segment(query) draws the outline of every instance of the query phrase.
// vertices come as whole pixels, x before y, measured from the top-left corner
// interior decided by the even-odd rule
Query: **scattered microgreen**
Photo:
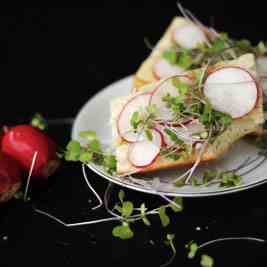
[[[132,117],[131,115],[130,123],[132,127],[134,132],[139,132],[140,134],[145,133],[145,134],[148,139],[148,140],[152,140],[152,135],[151,130],[153,129],[154,125],[154,120],[157,116],[158,111],[157,110],[156,105],[152,104],[150,104],[143,110],[141,110],[133,112]]]
[[[145,132],[145,134],[148,140],[151,141],[153,140],[153,136],[151,130],[150,129],[146,129]]]
[[[80,137],[83,138],[87,139],[89,141],[97,139],[97,135],[95,131],[87,130],[89,131],[81,131],[79,134]]]
[[[159,209],[159,217],[161,221],[162,226],[164,227],[168,226],[170,222],[170,218],[169,217],[166,213],[166,208],[165,206],[161,206]]]
[[[151,224],[146,215],[147,207],[146,209],[145,203],[142,203],[140,207],[140,215],[142,219],[144,224],[148,226],[152,225]]]
[[[166,245],[171,247],[173,254],[176,254],[176,249],[174,244],[175,234],[167,234],[166,237],[165,243]]]
[[[192,50],[186,49],[181,49],[179,52],[177,61],[177,65],[178,65],[184,69],[188,69],[192,66],[193,62],[192,55],[191,56]]]
[[[256,47],[255,49],[258,54],[261,55],[265,55],[267,52],[267,47],[264,43],[263,41],[260,41]]]
[[[246,39],[242,39],[234,41],[234,43],[235,47],[242,51],[246,52],[250,52],[252,50],[252,46],[250,41]]]
[[[171,159],[175,161],[176,160],[180,159],[182,155],[181,156],[181,152],[180,150],[178,151],[172,150],[168,148],[161,148],[160,155],[163,157]]]
[[[173,131],[168,128],[164,128],[164,131],[170,138],[174,143],[180,145],[184,143],[181,139],[179,139],[177,135],[176,135],[174,131]]]
[[[163,58],[167,60],[169,63],[173,65],[176,64],[177,60],[177,54],[175,50],[173,49],[167,49],[169,50],[165,50],[163,53]]]
[[[185,95],[189,92],[189,85],[181,81],[179,77],[174,77],[172,80],[172,84],[176,87],[179,93],[180,94],[184,96]]]
[[[112,231],[112,233],[114,237],[119,237],[117,238],[123,239],[123,240],[132,238],[134,235],[134,234],[130,227],[128,223],[124,222],[122,224],[114,227]]]
[[[226,41],[220,37],[216,38],[213,42],[211,47],[207,49],[207,52],[212,55],[213,55],[222,51],[228,47]]]
[[[48,126],[47,122],[43,116],[39,113],[36,113],[32,118],[31,123],[30,123],[32,126],[41,130],[47,130]]]
[[[175,204],[169,204],[169,207],[175,212],[179,212],[183,211],[183,199],[180,197],[175,197],[173,200]]]
[[[122,210],[121,215],[124,217],[128,217],[132,214],[133,210],[134,207],[132,202],[128,201],[126,201],[122,203]]]
[[[202,180],[202,185],[207,185],[214,181],[219,184],[220,187],[231,187],[240,185],[242,182],[242,177],[234,172],[235,171],[228,171],[210,170],[206,170],[203,175]]]
[[[193,241],[191,241],[185,246],[188,251],[187,257],[190,259],[196,258],[195,257],[197,252],[199,248],[199,246]]]
[[[80,133],[80,137],[85,138],[87,142],[83,147],[77,140],[72,140],[68,143],[64,152],[64,157],[66,161],[78,161],[86,164],[91,162],[102,166],[108,173],[112,174],[116,172],[116,157],[110,153],[103,151],[101,144],[97,137],[96,133],[93,131],[84,131]]]
[[[142,121],[140,117],[140,113],[137,111],[135,111],[132,116],[130,121],[131,125],[135,131],[136,129],[137,131],[137,129],[139,125]]]
[[[242,182],[242,177],[233,172],[221,172],[219,175],[220,181],[221,179],[220,186],[221,187],[231,187],[240,185]]]
[[[180,179],[178,180],[173,184],[177,187],[181,187],[185,186],[185,180],[184,179]]]
[[[125,192],[122,190],[120,190],[118,194],[118,197],[121,203],[123,203],[123,201],[125,197]]]
[[[79,161],[82,148],[79,142],[74,140],[71,140],[68,144],[66,148],[65,159],[65,160],[70,161]]]
[[[204,253],[201,257],[200,265],[203,267],[213,267],[214,265],[214,259],[210,256],[205,254]]]

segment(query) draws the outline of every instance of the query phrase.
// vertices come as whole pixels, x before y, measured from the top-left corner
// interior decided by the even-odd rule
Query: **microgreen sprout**
[[[39,113],[36,113],[33,117],[31,121],[31,124],[32,126],[41,130],[46,130],[48,126],[47,122],[46,121],[43,116]]]
[[[96,133],[93,131],[84,131],[80,133],[80,137],[84,138],[87,142],[83,147],[79,142],[75,140],[71,140],[67,145],[66,150],[64,154],[65,160],[70,161],[78,161],[84,164],[93,163],[102,166],[107,172],[111,174],[116,172],[116,157],[111,153],[107,151],[103,151],[101,144],[97,137]]]

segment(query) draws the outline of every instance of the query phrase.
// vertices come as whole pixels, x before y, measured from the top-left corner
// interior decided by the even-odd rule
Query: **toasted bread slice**
[[[158,80],[154,74],[153,71],[153,66],[157,60],[161,58],[164,51],[172,46],[172,33],[175,28],[181,27],[189,23],[185,18],[181,17],[175,17],[172,21],[168,28],[166,30],[161,39],[160,39],[155,47],[147,59],[143,62],[134,76],[133,81],[134,87],[138,89],[148,83],[154,82]]]
[[[128,159],[128,151],[130,144],[121,139],[117,131],[117,120],[120,113],[127,101],[135,95],[133,94],[127,97],[123,97],[113,100],[111,106],[111,121],[114,144],[116,148],[117,164],[117,172],[122,175],[136,171],[141,172],[145,172],[170,168],[191,165],[195,162],[198,156],[198,152],[193,152],[190,156],[185,159],[174,160],[159,156],[149,167],[139,168],[132,166]],[[216,138],[213,142],[207,145],[205,151],[201,157],[201,162],[205,162],[217,159],[218,157],[227,152],[231,145],[241,138],[258,130],[259,125],[263,123],[264,119],[262,104],[262,93],[260,87],[256,106],[246,115],[238,119],[233,120],[229,127]],[[254,54],[246,54],[237,59],[230,62],[222,62],[215,65],[216,68],[226,65],[238,66],[247,70],[256,78],[255,63]],[[152,91],[159,82],[154,82],[145,85],[139,89],[139,92],[147,92]]]

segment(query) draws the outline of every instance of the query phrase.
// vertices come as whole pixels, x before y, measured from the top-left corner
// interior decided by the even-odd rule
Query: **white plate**
[[[88,164],[89,168],[104,178],[112,182],[128,188],[152,194],[159,193],[171,196],[198,197],[218,195],[236,192],[254,187],[267,182],[267,161],[264,161],[251,172],[243,176],[242,185],[229,188],[220,187],[216,184],[206,187],[194,187],[189,185],[182,187],[174,187],[173,180],[178,176],[180,171],[174,170],[162,171],[157,173],[158,179],[150,180],[149,176],[141,177],[145,179],[138,179],[134,180],[109,175],[100,168],[93,164]],[[79,131],[91,130],[95,130],[103,143],[109,143],[111,139],[111,129],[109,124],[110,114],[110,100],[115,97],[119,96],[128,95],[132,86],[132,77],[127,77],[108,86],[94,96],[82,107],[75,120],[72,132],[72,138],[81,142],[84,142],[79,136]],[[197,171],[195,175],[200,176],[203,171],[208,168],[212,168],[225,170],[229,170],[237,167],[249,157],[255,158],[258,151],[255,146],[251,144],[246,140],[242,140],[233,146],[231,150],[223,157],[215,162],[212,162],[200,167]],[[260,158],[259,161],[255,161],[249,168],[250,169],[259,164]],[[246,168],[242,171],[246,172]]]

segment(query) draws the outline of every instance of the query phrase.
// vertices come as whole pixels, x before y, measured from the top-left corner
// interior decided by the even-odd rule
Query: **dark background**
[[[173,17],[179,14],[175,1],[124,1],[120,3],[116,1],[98,2],[97,6],[89,8],[38,8],[10,9],[0,8],[0,83],[1,89],[0,124],[10,124],[27,119],[36,111],[42,112],[47,118],[73,117],[87,99],[109,83],[135,72],[139,65],[149,53],[143,40],[146,36],[153,44],[157,41]],[[122,241],[111,238],[112,223],[74,229],[68,229],[32,212],[32,205],[45,209],[68,221],[74,221],[106,216],[105,212],[91,213],[87,203],[89,196],[81,177],[80,166],[73,164],[63,166],[48,185],[35,191],[32,202],[25,204],[20,201],[13,201],[6,205],[0,207],[0,266],[49,266],[137,266],[160,266],[169,256],[168,251],[163,244],[163,236],[168,232],[175,232],[178,253],[176,261],[172,266],[199,266],[197,261],[185,261],[184,244],[192,239],[200,243],[210,239],[225,236],[252,236],[266,238],[266,185],[235,195],[204,199],[185,200],[185,212],[174,217],[173,224],[166,231],[161,230],[157,219],[153,219],[153,225],[149,230],[140,224],[135,225],[136,235],[132,241]],[[200,18],[206,24],[212,23],[219,31],[225,31],[235,38],[245,37],[255,43],[259,40],[267,40],[266,19],[264,1],[186,1],[182,3]],[[249,242],[232,242],[219,246],[213,247],[207,252],[215,258],[217,266],[257,266],[260,261],[265,259],[265,247]],[[50,134],[63,146],[69,138],[70,126],[55,126],[50,128]],[[150,206],[161,201],[157,198],[134,192],[128,192],[129,198],[147,202]],[[89,171],[90,178],[94,179],[98,190],[102,193],[107,183]],[[196,231],[196,226],[200,226],[201,231]],[[150,240],[154,241],[155,245],[150,244]]]

